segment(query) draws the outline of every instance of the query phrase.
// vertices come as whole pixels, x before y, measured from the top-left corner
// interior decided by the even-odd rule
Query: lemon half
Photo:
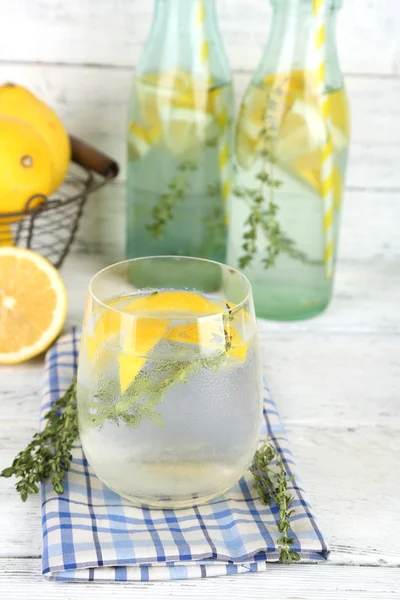
[[[67,296],[64,284],[57,270],[44,258],[35,252],[26,249],[9,247],[0,249],[0,364],[8,364],[19,363],[36,356],[48,348],[60,332],[65,321],[67,308]]]

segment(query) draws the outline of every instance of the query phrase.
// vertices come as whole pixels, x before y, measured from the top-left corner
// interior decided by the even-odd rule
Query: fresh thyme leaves
[[[124,393],[119,395],[119,389],[112,389],[115,383],[109,382],[103,389],[99,389],[93,401],[87,406],[88,410],[87,421],[89,425],[102,426],[107,419],[118,424],[120,420],[130,427],[137,427],[144,418],[152,419],[159,427],[163,425],[159,414],[156,409],[164,401],[165,393],[172,385],[185,383],[204,368],[216,371],[226,362],[226,349],[210,358],[200,358],[189,360],[182,360],[166,358],[162,359],[156,359],[152,369],[143,370],[137,375]]]
[[[121,421],[129,427],[137,427],[144,418],[150,418],[162,427],[162,423],[156,408],[164,399],[164,394],[173,383],[185,383],[195,368],[195,361],[190,362],[186,361],[173,360],[167,359],[158,359],[152,373],[143,370],[137,375],[124,393],[120,396],[119,387],[119,382],[108,382],[105,387],[98,390],[93,401],[88,406],[87,420],[89,425],[102,426],[107,419],[117,424]]]
[[[218,181],[207,185],[207,194],[210,196],[218,196],[218,198],[221,194],[221,187]]]
[[[259,229],[263,230],[267,239],[266,255],[263,261],[264,267],[268,268],[275,265],[275,259],[282,250],[279,242],[283,235],[277,216],[278,207],[274,200],[274,190],[280,186],[281,182],[273,178],[273,159],[268,148],[270,144],[270,138],[265,127],[260,133],[264,149],[259,152],[264,159],[259,172],[256,177],[259,182],[258,189],[247,188],[235,190],[235,195],[246,199],[250,209],[249,215],[245,222],[245,230],[243,234],[243,254],[239,261],[240,268],[244,268],[252,262],[257,252],[257,241]]]
[[[222,254],[225,249],[227,230],[225,208],[222,204],[214,207],[210,212],[203,220],[206,230],[206,234],[203,246],[203,256],[211,256],[214,254]],[[207,195],[210,197],[221,197],[221,187],[219,183],[216,183],[207,185]]]
[[[152,222],[145,227],[153,237],[158,238],[163,236],[165,232],[165,228],[169,221],[173,219],[175,209],[177,204],[184,201],[190,185],[190,174],[197,170],[199,166],[198,162],[191,160],[183,160],[177,167],[176,173],[169,183],[166,192],[161,195],[159,200],[152,210]],[[207,224],[212,226],[214,230],[209,233],[205,245],[213,245],[212,251],[216,250],[215,245],[224,250],[226,229],[225,220],[225,211],[222,206],[215,209],[211,215],[207,219]],[[222,128],[220,125],[220,131],[204,140],[204,149],[217,149],[221,138],[226,127],[231,127],[232,121],[227,119]],[[218,182],[207,186],[207,194],[210,196],[217,196],[221,197],[221,187]]]
[[[288,483],[293,480],[293,476],[288,477],[282,460],[277,450],[272,442],[265,442],[261,448],[257,451],[251,469],[254,479],[254,485],[259,495],[261,501],[265,504],[270,504],[273,500],[279,509],[279,521],[277,525],[278,529],[281,534],[277,541],[278,547],[280,551],[280,562],[287,562],[299,561],[300,557],[299,553],[291,549],[291,545],[294,543],[295,539],[289,535],[290,525],[290,519],[295,511],[290,507],[294,498],[287,490]]]
[[[1,471],[0,476],[8,478],[14,476],[18,479],[15,489],[20,493],[22,501],[26,501],[28,495],[38,493],[39,489],[38,485],[45,479],[50,479],[54,489],[58,493],[62,493],[64,489],[63,482],[64,474],[69,470],[72,458],[71,451],[78,434],[76,395],[76,382],[75,379],[64,395],[54,402],[53,406],[45,416],[46,424],[42,431],[34,434],[33,438],[26,448],[17,455],[11,466]]]
[[[224,314],[223,317],[224,330],[225,346],[225,352],[228,352],[232,347],[232,337],[230,329],[230,322],[234,320],[234,318],[230,305],[226,302],[226,306],[228,310],[228,315]]]
[[[152,236],[157,238],[163,235],[167,224],[173,217],[175,209],[178,203],[184,200],[188,190],[190,173],[197,169],[197,165],[195,161],[191,160],[184,160],[178,165],[176,174],[168,185],[167,191],[161,195],[159,200],[152,210],[152,223],[145,227],[150,232]]]
[[[219,139],[218,134],[217,136],[208,138],[205,142],[205,146],[208,148],[216,148],[218,145]]]
[[[229,304],[225,303],[228,310],[228,314],[224,313],[222,317],[223,328],[217,332],[213,332],[211,342],[212,342],[221,347],[223,344],[224,348],[224,352],[221,353],[220,357],[216,357],[208,360],[215,360],[217,365],[220,366],[220,358],[225,358],[226,354],[232,349],[232,332],[230,323],[234,320],[233,312]]]
[[[279,208],[275,200],[275,190],[283,184],[275,178],[274,173],[275,158],[273,152],[273,143],[276,138],[278,127],[277,109],[280,105],[279,99],[275,100],[275,96],[281,95],[281,89],[276,89],[271,94],[265,112],[265,125],[260,131],[259,149],[257,151],[257,158],[259,158],[260,169],[256,176],[258,187],[254,188],[244,187],[233,190],[235,195],[247,202],[249,209],[249,214],[245,222],[242,247],[243,253],[239,260],[239,268],[245,268],[251,264],[257,253],[258,249],[257,243],[260,230],[264,232],[267,242],[265,253],[262,263],[266,270],[275,266],[277,257],[281,254],[287,254],[292,258],[306,263],[315,264],[305,253],[297,249],[294,241],[289,238],[283,230],[277,217]]]

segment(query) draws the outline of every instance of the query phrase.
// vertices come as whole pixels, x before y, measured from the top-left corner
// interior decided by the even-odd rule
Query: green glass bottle
[[[233,101],[231,75],[218,30],[214,0],[156,0],[153,25],[134,79],[129,112],[128,140],[127,235],[127,257],[165,254],[196,256],[225,262],[227,235],[226,200],[230,193],[232,141]]]
[[[243,269],[252,282],[257,316],[279,320],[294,320],[313,316],[324,310],[331,298],[338,239],[339,221],[345,178],[349,138],[348,106],[336,50],[335,23],[340,0],[272,0],[274,11],[270,36],[261,62],[244,96],[235,132],[236,182],[231,201],[231,220],[228,248],[228,263]]]

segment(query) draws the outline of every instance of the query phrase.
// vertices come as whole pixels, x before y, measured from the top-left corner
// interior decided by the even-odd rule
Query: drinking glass
[[[106,485],[135,504],[163,508],[180,508],[204,503],[228,490],[242,475],[251,463],[259,437],[262,417],[262,379],[259,348],[251,287],[245,276],[228,266],[203,259],[165,256],[128,260],[106,268],[98,273],[90,283],[84,319],[78,371],[78,408],[80,437],[85,454],[94,472]]]

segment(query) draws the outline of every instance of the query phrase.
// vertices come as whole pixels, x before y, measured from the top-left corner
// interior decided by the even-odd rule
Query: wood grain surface
[[[281,600],[400,598],[400,384],[400,44],[400,0],[345,0],[338,21],[338,45],[352,112],[352,140],[334,299],[325,314],[312,320],[286,324],[259,322],[265,372],[289,436],[299,469],[321,526],[333,550],[328,565],[271,565],[266,573],[210,580],[124,585],[58,585],[45,582],[40,574],[41,532],[39,497],[20,503],[10,480],[0,479],[0,600],[59,598],[137,598],[162,600],[168,598],[218,599],[227,597]],[[124,255],[125,170],[124,165],[127,103],[133,72],[149,27],[153,2],[140,0],[3,0],[0,4],[0,80],[25,84],[56,109],[70,131],[114,156],[123,166],[119,180],[93,197],[88,204],[73,252],[62,271],[69,293],[68,327],[81,322],[87,286],[92,275],[100,268]],[[7,465],[37,429],[43,356],[21,366],[0,368],[0,469]],[[271,10],[268,0],[217,0],[220,28],[232,67],[238,103],[260,57],[269,31]]]

